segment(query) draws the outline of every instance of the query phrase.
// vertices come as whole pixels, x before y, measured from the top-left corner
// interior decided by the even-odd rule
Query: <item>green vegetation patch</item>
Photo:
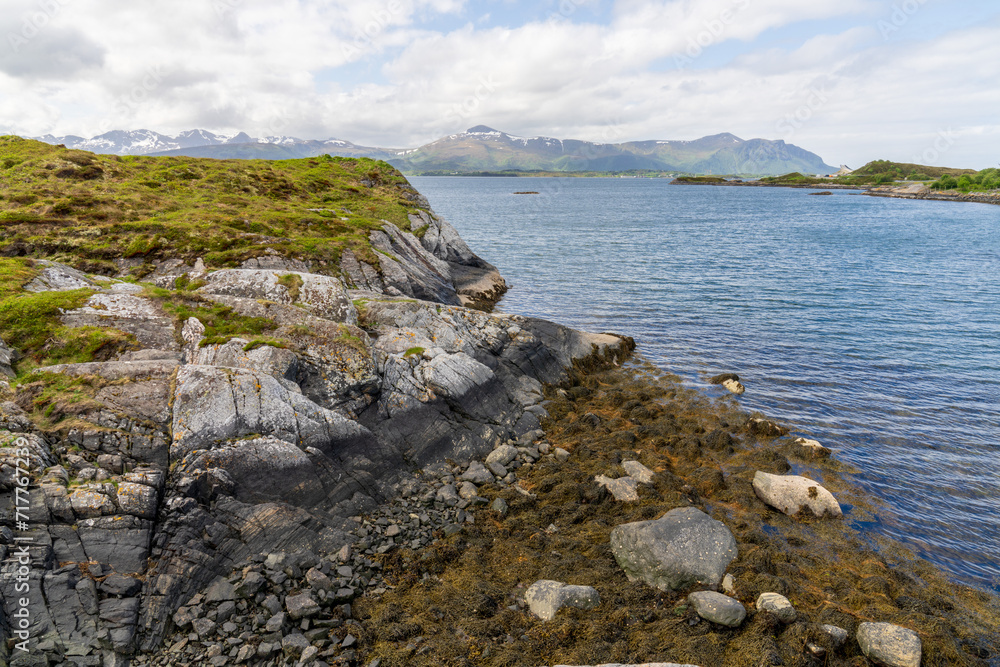
[[[89,289],[55,292],[28,293],[22,290],[23,286],[37,275],[38,271],[31,260],[18,259],[0,259],[0,336],[7,345],[19,351],[23,357],[18,364],[18,371],[29,370],[34,367],[65,363],[80,363],[110,359],[124,351],[137,348],[138,344],[134,336],[115,329],[96,327],[69,327],[62,324],[61,317],[64,311],[78,308],[84,305],[94,291]]]
[[[804,175],[798,172],[791,173],[778,176],[760,178],[758,182],[772,185],[825,185],[830,183],[829,179],[816,178]]]
[[[397,170],[387,163],[364,158],[321,157],[295,160],[216,160],[200,158],[96,155],[10,136],[0,137],[0,251],[49,258],[79,267],[83,262],[113,273],[113,260],[123,257],[151,261],[176,258],[191,262],[200,257],[211,267],[235,266],[272,248],[281,254],[315,262],[318,268],[337,273],[341,254],[348,249],[377,268],[378,256],[370,250],[368,235],[388,221],[410,232],[409,214],[420,211],[420,196]]]
[[[243,316],[230,307],[210,300],[192,292],[181,290],[170,290],[148,285],[142,295],[159,303],[163,309],[174,317],[178,331],[189,318],[194,317],[206,327],[201,346],[223,344],[236,337],[257,336],[273,331],[278,328],[278,324],[273,320],[267,318]]]
[[[100,389],[113,383],[96,376],[74,376],[58,373],[41,372],[24,375],[17,387],[15,402],[28,413],[32,421],[44,431],[50,431],[67,425],[67,421],[102,408],[102,404],[94,398]]]
[[[719,176],[680,176],[675,179],[675,183],[688,184],[717,184],[726,182],[726,178]]]
[[[293,303],[297,302],[300,294],[300,289],[304,283],[303,279],[297,274],[287,274],[279,277],[277,283],[287,289],[289,297]]]
[[[994,168],[990,168],[970,174],[966,173],[958,176],[947,174],[930,184],[930,188],[938,190],[956,190],[964,192],[987,192],[1000,189],[1000,169]]]

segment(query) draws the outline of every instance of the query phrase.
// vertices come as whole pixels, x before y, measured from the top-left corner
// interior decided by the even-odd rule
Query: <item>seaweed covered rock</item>
[[[594,587],[586,586],[569,585],[561,582],[548,580],[539,580],[530,586],[525,593],[525,600],[533,613],[543,620],[552,620],[560,609],[566,606],[570,606],[580,609],[592,609],[600,605],[600,596]]]
[[[640,580],[663,591],[684,589],[696,585],[716,588],[725,573],[727,567],[737,555],[736,541],[727,527],[695,507],[673,509],[657,520],[637,522],[618,526],[611,531],[610,542],[612,552],[630,581]]]

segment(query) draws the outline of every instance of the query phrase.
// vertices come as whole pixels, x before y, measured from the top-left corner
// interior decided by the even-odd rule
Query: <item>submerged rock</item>
[[[581,609],[592,609],[600,605],[600,596],[594,587],[570,585],[561,582],[548,580],[539,580],[530,586],[525,593],[525,600],[533,613],[543,620],[552,620],[560,609],[565,606],[570,606]]]
[[[881,623],[863,622],[858,627],[856,635],[859,646],[864,654],[875,662],[891,667],[920,667],[922,651],[922,644],[918,635],[912,630],[888,623]]]
[[[793,516],[807,509],[817,517],[831,516],[836,518],[843,515],[839,504],[830,492],[813,480],[804,477],[791,475],[774,475],[757,470],[753,480],[753,487],[756,494],[762,501],[786,514]]]
[[[733,373],[725,373],[712,377],[709,381],[710,384],[722,386],[735,395],[741,395],[745,392],[745,388],[737,374]]]
[[[736,541],[727,526],[695,508],[678,508],[668,512],[660,519],[620,525],[611,531],[610,542],[612,552],[630,581],[640,580],[661,590],[679,590],[696,585],[717,587],[728,566],[737,555]]]

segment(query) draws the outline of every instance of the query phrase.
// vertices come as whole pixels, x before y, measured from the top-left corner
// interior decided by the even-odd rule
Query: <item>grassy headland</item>
[[[209,267],[234,266],[271,248],[286,256],[311,260],[335,274],[342,250],[349,249],[376,267],[379,258],[370,248],[367,235],[385,219],[408,231],[408,214],[419,209],[419,195],[393,167],[379,160],[325,157],[296,160],[217,160],[181,157],[148,157],[97,155],[10,136],[0,137],[0,255],[42,257],[58,260],[92,273],[112,274],[120,270],[113,261],[120,258],[204,260]]]

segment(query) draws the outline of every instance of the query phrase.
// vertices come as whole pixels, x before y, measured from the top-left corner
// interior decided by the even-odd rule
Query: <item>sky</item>
[[[190,129],[312,139],[338,138],[369,146],[412,148],[482,123],[518,136],[544,136],[612,143],[645,139],[679,140],[730,131],[743,138],[781,139],[819,154],[829,164],[857,167],[875,158],[978,169],[1000,166],[1000,2],[991,0],[137,0],[0,0],[0,133],[89,137],[114,129],[148,129],[172,135]]]

